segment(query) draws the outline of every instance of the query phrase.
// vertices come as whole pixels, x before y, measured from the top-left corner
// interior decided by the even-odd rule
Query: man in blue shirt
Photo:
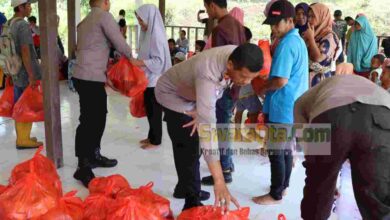
[[[293,115],[295,102],[304,92],[308,90],[308,71],[308,52],[304,42],[297,31],[294,27],[293,19],[295,15],[294,5],[287,1],[277,1],[270,8],[267,18],[264,23],[271,25],[273,34],[281,40],[274,54],[269,79],[261,92],[260,90],[258,95],[266,95],[263,112],[267,115],[267,121],[271,127],[277,128],[276,135],[280,128],[286,129],[289,137],[292,125],[294,121]],[[292,150],[295,145],[295,138],[290,138],[275,141],[271,132],[269,132],[269,137],[267,141],[268,152],[271,165],[271,192],[265,195],[253,198],[253,201],[258,204],[267,205],[280,203],[284,194],[289,185],[289,181],[291,173],[293,160]]]

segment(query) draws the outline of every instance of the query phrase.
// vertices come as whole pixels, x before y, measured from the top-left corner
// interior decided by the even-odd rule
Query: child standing
[[[186,31],[182,30],[180,32],[180,38],[176,41],[176,45],[177,44],[180,51],[186,54],[189,50],[189,42],[187,38],[186,37]]]
[[[382,71],[382,66],[384,62],[385,58],[385,56],[381,54],[378,54],[374,56],[371,61],[371,71],[369,77],[370,80],[378,85],[380,85],[381,81],[380,80],[381,76],[383,69]]]

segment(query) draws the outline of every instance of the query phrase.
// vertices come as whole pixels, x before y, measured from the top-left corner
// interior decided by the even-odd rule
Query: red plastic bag
[[[11,173],[11,176],[9,181],[10,185],[15,185],[21,179],[28,175],[32,172],[31,167],[32,166],[37,177],[44,181],[53,188],[55,189],[59,197],[63,196],[62,195],[62,185],[58,174],[54,164],[51,160],[41,154],[43,147],[40,147],[36,152],[32,159],[26,161],[15,166]]]
[[[201,207],[197,207],[183,211],[178,217],[177,220],[211,220],[209,219],[218,220],[249,220],[249,218],[250,208],[246,207],[247,208],[242,208],[239,210],[231,211],[230,210],[228,214],[222,215],[222,211],[221,208],[216,208],[216,210],[214,210],[214,206],[199,206]]]
[[[39,82],[38,82],[36,87],[35,88],[27,87],[18,101],[15,105],[13,111],[12,117],[13,117],[15,121],[20,122],[28,123],[31,122],[40,122],[44,121],[44,115],[43,100],[42,87],[41,87]]]
[[[112,66],[107,75],[109,80],[114,88],[120,92],[124,95],[129,97],[133,97],[141,93],[146,89],[148,82],[144,72],[139,68],[131,64],[128,58],[122,57],[116,64]]]
[[[14,105],[14,88],[11,84],[10,79],[7,77],[5,89],[0,99],[0,116],[3,117],[12,117],[12,113]]]
[[[77,192],[78,191],[72,191],[68,193],[65,196],[59,200],[58,205],[42,216],[38,219],[36,220],[82,220],[83,218],[84,210],[84,206],[83,202],[80,198],[76,197],[75,196]]]
[[[145,206],[150,208],[151,210],[156,209],[159,214],[166,219],[173,219],[173,215],[171,210],[170,207],[170,201],[167,199],[157,194],[152,191],[153,186],[153,182],[148,183],[148,184],[137,189],[133,189],[129,188],[123,190],[118,193],[117,198],[125,198],[129,196],[135,197],[138,198],[145,203]]]
[[[271,68],[272,61],[270,45],[269,40],[259,40],[258,45],[262,51],[263,53],[263,55],[264,61],[262,70],[260,72],[260,76],[268,76],[270,72]]]
[[[278,216],[278,220],[286,220],[286,218],[284,214],[279,214]]]
[[[157,209],[154,209],[147,204],[139,198],[134,196],[129,196],[125,198],[120,198],[116,200],[110,207],[107,216],[107,220],[119,220],[117,219],[126,220],[164,220],[164,218],[159,214]]]
[[[146,112],[144,102],[144,95],[145,94],[141,93],[140,94],[132,98],[130,102],[130,112],[133,117],[139,118],[146,117]]]
[[[92,194],[87,197],[84,202],[84,206],[85,208],[83,218],[83,220],[106,220],[108,217],[108,211],[110,207],[115,201],[114,199],[107,195],[98,193],[99,194]]]
[[[254,78],[251,82],[251,84],[255,93],[258,94],[259,94],[262,89],[263,89],[266,84],[268,80],[267,78],[269,77],[259,76],[258,76]]]
[[[40,47],[40,35],[36,34],[33,34],[33,43],[35,47]]]
[[[0,185],[0,195],[8,189],[8,187],[3,185]]]
[[[116,198],[117,193],[123,189],[131,188],[128,182],[123,176],[119,175],[111,175],[113,176],[103,177],[99,177],[95,178],[89,183],[88,187],[90,194],[94,194],[98,193],[105,194],[113,198]]]
[[[260,125],[264,125],[265,123],[265,117],[264,113],[260,113],[258,116],[258,124]]]
[[[15,185],[10,186],[4,193],[0,195],[0,219],[9,220],[19,220],[34,219],[46,213],[51,209],[57,206],[59,197],[57,191],[52,188],[53,187],[48,186],[46,181],[44,181],[35,173],[33,164],[31,162],[31,172],[18,181]]]

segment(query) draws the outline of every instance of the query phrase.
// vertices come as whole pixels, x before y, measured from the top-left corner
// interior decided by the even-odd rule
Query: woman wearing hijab
[[[170,54],[167,41],[165,29],[161,15],[157,7],[151,4],[146,4],[136,10],[136,17],[141,27],[141,31],[139,39],[138,58],[137,60],[133,59],[131,61],[134,65],[142,67],[148,79],[148,87],[144,93],[144,100],[145,108],[149,125],[149,130],[148,137],[140,142],[142,149],[149,149],[157,147],[161,144],[162,134],[162,106],[156,101],[154,90],[159,77],[168,70],[172,66]]]
[[[228,13],[238,21],[244,26],[244,12],[241,8],[235,7]],[[210,35],[206,43],[206,45],[204,49],[205,50],[212,48],[212,35]]]
[[[351,37],[348,48],[348,62],[353,64],[355,73],[359,75],[363,76],[367,78],[369,74],[370,70],[371,62],[372,57],[378,53],[378,44],[376,35],[372,29],[366,16],[362,15],[357,18],[355,22],[355,29]]]
[[[329,8],[325,5],[321,3],[315,3],[310,6],[308,13],[308,28],[304,34],[304,38],[309,49],[310,69],[311,73],[310,74],[311,86],[314,86],[324,79],[332,76],[332,64],[336,59],[336,53],[338,49],[339,41],[337,35],[333,32],[332,27],[333,22],[331,13]]]
[[[3,25],[6,23],[7,19],[4,14],[0,12],[0,36],[2,33]],[[5,77],[1,68],[0,69],[0,89],[3,89],[5,85]]]
[[[302,37],[303,35],[303,34],[308,28],[308,11],[310,6],[308,4],[304,3],[299,3],[295,8],[296,15],[295,20],[295,28],[299,29],[299,33]]]

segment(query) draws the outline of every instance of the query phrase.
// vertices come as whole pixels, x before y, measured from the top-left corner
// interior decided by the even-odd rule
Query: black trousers
[[[155,145],[159,145],[161,144],[162,136],[162,106],[157,102],[154,91],[154,88],[147,88],[144,93],[144,100],[145,108],[149,125],[149,127],[148,138],[151,144]]]
[[[76,131],[75,145],[76,151],[76,157],[83,158],[89,158],[93,157],[96,150],[100,149],[101,140],[105,129],[106,124],[107,106],[107,96],[105,88],[105,83],[81,80],[79,79],[73,78],[75,88],[79,95],[80,109],[79,125]]]
[[[167,124],[168,133],[172,142],[174,156],[174,160],[177,173],[178,177],[178,182],[177,189],[185,192],[187,198],[199,198],[200,189],[201,189],[200,173],[199,169],[200,165],[199,160],[201,153],[199,143],[199,138],[197,132],[191,137],[190,135],[193,128],[184,128],[181,126],[193,120],[191,117],[184,114],[172,111],[168,109],[164,108],[164,112],[165,114],[164,118]]]
[[[314,220],[326,220],[330,216],[338,174],[344,162],[349,158],[351,165],[352,180],[354,193],[360,212],[363,218],[368,220],[389,219],[384,216],[390,216],[390,110],[381,106],[375,106],[358,103],[354,103],[327,111],[315,118],[312,123],[328,123],[332,125],[331,138],[331,154],[324,156],[317,155],[305,156],[305,161],[303,164],[306,169],[306,176],[304,191],[304,197],[301,204],[301,215],[303,219]]]
[[[278,200],[282,200],[282,194],[285,189],[289,187],[290,178],[292,170],[293,160],[293,151],[292,151],[295,146],[295,140],[287,141],[283,143],[275,143],[270,140],[267,140],[268,144],[268,156],[270,161],[271,173],[271,189],[269,194],[273,199]],[[291,131],[291,125],[283,125],[276,123],[268,121],[269,124],[274,126],[279,129],[281,128],[286,129]]]

